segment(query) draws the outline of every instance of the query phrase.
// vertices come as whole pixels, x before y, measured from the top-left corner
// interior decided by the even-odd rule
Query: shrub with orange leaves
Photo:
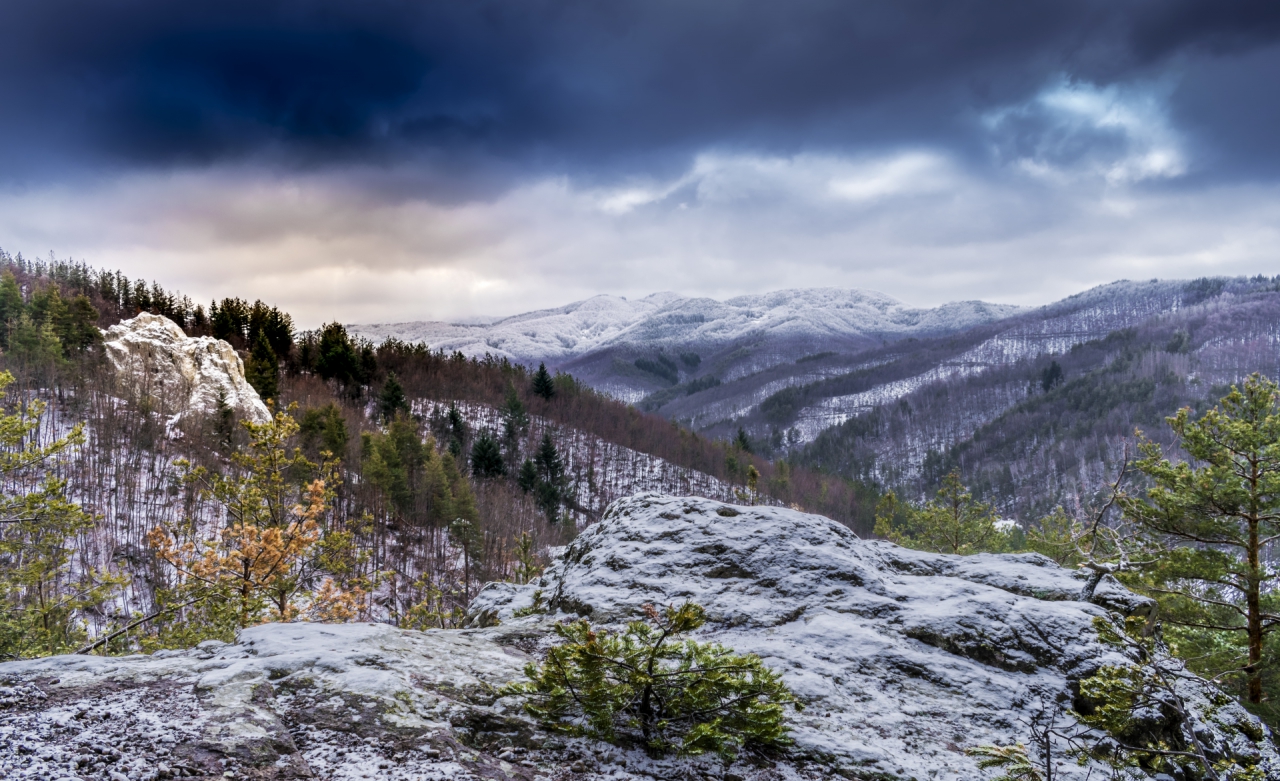
[[[298,429],[291,410],[278,412],[268,424],[244,423],[251,437],[247,451],[232,456],[239,474],[222,475],[185,464],[185,481],[199,486],[202,494],[224,508],[227,525],[211,538],[200,539],[193,531],[197,525],[190,522],[183,531],[158,526],[146,536],[158,559],[171,567],[176,584],[167,596],[177,605],[222,602],[222,609],[195,614],[216,615],[240,628],[263,622],[303,620],[346,621],[359,617],[366,593],[360,578],[345,577],[343,586],[324,571],[328,517],[333,501],[337,469],[332,462],[319,466],[306,459],[296,447],[290,452],[287,445]],[[209,635],[225,635],[227,627],[209,627]],[[179,632],[183,644],[196,638],[189,632]],[[312,476],[299,482],[298,475]]]

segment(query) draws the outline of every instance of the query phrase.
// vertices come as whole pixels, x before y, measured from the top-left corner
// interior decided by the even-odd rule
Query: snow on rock
[[[151,781],[163,778],[250,779],[264,781],[303,778],[331,781],[543,781],[702,778],[801,781],[822,776],[785,766],[776,772],[724,764],[711,758],[651,760],[641,752],[548,735],[522,714],[517,698],[497,698],[499,688],[522,677],[528,653],[549,628],[508,626],[483,629],[414,631],[374,624],[325,625],[300,623],[263,625],[242,631],[234,645],[209,640],[188,651],[161,651],[152,655],[109,658],[70,655],[0,664],[0,779]]]
[[[1071,703],[1072,684],[1104,664],[1132,664],[1133,660],[1097,639],[1094,622],[1115,613],[1141,616],[1152,604],[1109,580],[1098,588],[1098,605],[1076,602],[1083,579],[1036,554],[949,557],[909,550],[879,541],[865,541],[828,519],[774,507],[747,507],[646,492],[614,503],[602,519],[566,547],[539,580],[526,586],[491,584],[470,605],[475,624],[503,620],[487,628],[420,632],[373,624],[272,624],[244,630],[234,645],[208,641],[194,649],[125,657],[63,656],[0,664],[0,778],[150,781],[162,778],[451,780],[698,779],[741,781],[981,779],[987,777],[962,750],[975,744],[1026,741],[1026,721],[1044,704]],[[518,698],[497,697],[502,685],[521,678],[523,665],[550,643],[552,622],[584,614],[597,623],[617,623],[637,615],[646,603],[669,604],[699,601],[713,619],[702,636],[763,657],[805,702],[805,710],[790,716],[797,748],[775,761],[649,758],[641,752],[548,735],[521,713]],[[1236,704],[1211,703],[1205,683],[1189,676],[1184,698],[1194,716],[1194,732],[1219,755],[1257,757],[1265,778],[1280,778],[1280,761],[1265,728]],[[516,617],[540,589],[552,613]],[[1067,762],[1054,778],[1081,781],[1089,771]]]
[[[505,584],[485,588],[470,606],[474,616],[488,611],[507,621],[540,590],[552,610],[591,617],[592,622],[614,623],[636,617],[646,603],[664,605],[693,600],[706,608],[711,622],[707,635],[742,652],[754,652],[779,671],[809,707],[795,718],[795,734],[801,755],[824,758],[855,778],[978,779],[984,776],[962,749],[976,744],[1027,741],[1025,721],[1044,703],[1070,702],[1072,684],[1106,664],[1130,664],[1117,649],[1098,640],[1093,621],[1111,612],[1144,614],[1152,603],[1111,581],[1098,590],[1096,604],[1076,602],[1084,578],[1037,554],[950,556],[908,550],[884,541],[865,541],[832,520],[781,508],[732,506],[704,499],[642,494],[614,503],[600,522],[583,532],[537,582],[521,588]],[[1223,744],[1242,740],[1268,758],[1270,777],[1280,777],[1280,760],[1269,740],[1250,741],[1236,725],[1262,735],[1262,727],[1237,704],[1204,716]],[[1062,778],[1084,777],[1088,770],[1064,768]]]
[[[532,739],[531,723],[494,707],[494,689],[520,676],[524,654],[498,645],[482,632],[407,631],[376,624],[271,624],[244,630],[235,644],[206,641],[193,650],[116,658],[68,655],[0,665],[0,778],[152,779],[173,776],[359,779],[532,779],[535,773],[512,763]]]
[[[246,379],[242,360],[228,342],[208,337],[188,337],[177,324],[165,317],[145,312],[112,326],[104,332],[106,354],[118,374],[135,394],[153,397],[168,410],[180,415],[190,412],[211,413],[218,409],[220,397],[241,418],[265,423],[270,417],[267,407]]]

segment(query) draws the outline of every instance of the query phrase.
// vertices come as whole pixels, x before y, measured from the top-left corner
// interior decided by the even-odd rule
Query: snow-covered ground
[[[1072,684],[1104,664],[1128,666],[1136,661],[1098,639],[1094,621],[1146,613],[1152,604],[1108,579],[1092,604],[1078,601],[1084,577],[1037,554],[950,556],[913,551],[882,541],[864,541],[835,521],[782,508],[731,507],[705,500],[646,494],[615,503],[601,521],[580,535],[538,581],[523,587],[499,583],[483,591],[472,604],[473,615],[488,609],[507,620],[539,590],[554,608],[599,622],[617,622],[637,617],[645,604],[668,605],[692,600],[706,608],[711,624],[706,636],[743,652],[756,653],[778,671],[808,707],[793,720],[798,750],[805,756],[822,757],[851,778],[979,779],[983,775],[962,749],[981,743],[1029,742],[1026,721],[1041,709],[1072,701]],[[1177,728],[1205,730],[1214,744],[1230,752],[1262,751],[1264,776],[1280,778],[1280,757],[1267,737],[1254,743],[1239,726],[1259,723],[1236,703],[1216,712],[1205,697],[1212,687],[1193,676],[1176,673],[1201,720]],[[1083,780],[1090,771],[1064,760],[1054,778]]]

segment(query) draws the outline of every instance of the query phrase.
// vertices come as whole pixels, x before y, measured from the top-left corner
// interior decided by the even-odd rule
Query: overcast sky
[[[515,313],[605,293],[639,297],[660,290],[717,297],[789,287],[838,286],[879,290],[918,306],[968,298],[1036,305],[1115,279],[1280,272],[1280,3],[1257,0],[952,0],[467,0],[4,0],[0,13],[0,248],[30,256],[67,256],[160,281],[200,299],[233,294],[280,304],[307,327],[325,320],[368,322]]]

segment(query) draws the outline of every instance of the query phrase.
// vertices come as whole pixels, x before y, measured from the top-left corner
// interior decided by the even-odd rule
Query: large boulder
[[[131,319],[123,321],[104,331],[104,349],[123,386],[136,398],[148,398],[161,405],[165,411],[175,415],[215,413],[224,404],[241,418],[261,423],[270,420],[269,411],[252,386],[246,381],[242,359],[227,341],[206,337],[188,337],[176,323],[162,316],[144,312]]]
[[[854,778],[979,779],[984,775],[962,749],[979,744],[1029,742],[1027,723],[1038,714],[1072,706],[1079,681],[1105,665],[1134,665],[1136,655],[1099,640],[1095,621],[1149,613],[1153,604],[1109,578],[1100,585],[1092,603],[1078,602],[1085,577],[1037,554],[953,556],[912,551],[884,541],[867,541],[830,519],[781,508],[732,506],[704,499],[641,494],[614,503],[599,522],[580,535],[538,581],[522,587],[493,583],[471,603],[475,619],[513,621],[517,609],[531,607],[536,595],[553,611],[588,617],[597,623],[617,623],[640,616],[644,606],[696,601],[709,612],[708,638],[763,657],[809,706],[794,719],[798,755],[827,762]],[[1201,707],[1195,723],[1169,727],[1195,729],[1218,756],[1260,757],[1268,778],[1280,778],[1280,758],[1261,723],[1237,704],[1213,705],[1203,682],[1185,673],[1179,694]],[[1089,774],[1067,763],[1062,779]]]

